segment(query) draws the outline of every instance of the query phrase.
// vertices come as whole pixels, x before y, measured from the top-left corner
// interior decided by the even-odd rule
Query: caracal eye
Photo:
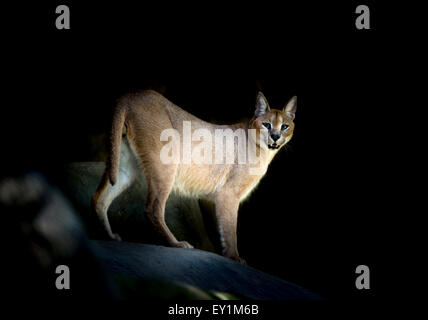
[[[281,129],[282,131],[286,131],[289,127],[289,125],[287,124],[282,124]]]
[[[262,122],[263,126],[265,126],[269,131],[271,128],[271,124],[267,122],[263,123]]]

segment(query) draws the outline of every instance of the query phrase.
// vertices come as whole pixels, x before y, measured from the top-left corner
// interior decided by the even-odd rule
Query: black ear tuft
[[[255,114],[257,117],[262,115],[266,113],[266,112],[270,110],[270,108],[266,98],[265,97],[262,92],[259,92],[257,98],[256,103],[256,107]]]
[[[294,120],[295,116],[296,109],[297,105],[297,96],[293,96],[285,106],[283,110],[290,118]]]

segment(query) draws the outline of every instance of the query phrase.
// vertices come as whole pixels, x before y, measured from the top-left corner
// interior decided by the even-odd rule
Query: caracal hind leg
[[[120,164],[118,178],[116,183],[113,187],[109,180],[109,175],[107,170],[105,171],[100,184],[92,199],[93,203],[93,207],[95,210],[99,219],[108,235],[111,239],[120,241],[121,239],[118,234],[113,233],[108,218],[108,210],[112,202],[116,198],[125,190],[130,186],[135,179],[137,172],[138,165],[135,157],[126,140],[127,139],[123,139],[121,146]]]
[[[239,199],[234,196],[233,192],[228,192],[224,190],[217,194],[215,200],[216,214],[223,252],[223,255],[231,259],[241,263],[245,264],[245,260],[240,257],[238,252],[237,241],[237,223],[239,203]]]
[[[167,242],[169,246],[183,248],[194,248],[187,241],[178,241],[170,230],[165,221],[165,205],[172,188],[176,174],[177,168],[177,164],[165,165],[158,162],[156,165],[152,165],[149,173],[145,170],[148,187],[147,203],[145,211],[147,216],[161,236]]]

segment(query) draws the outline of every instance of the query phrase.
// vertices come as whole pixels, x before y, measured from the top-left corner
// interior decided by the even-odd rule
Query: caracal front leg
[[[237,223],[239,203],[239,199],[231,191],[223,190],[218,193],[215,200],[216,214],[218,225],[219,232],[221,239],[221,243],[223,250],[223,255],[231,259],[241,263],[245,263],[244,259],[240,258],[238,251],[237,244]]]

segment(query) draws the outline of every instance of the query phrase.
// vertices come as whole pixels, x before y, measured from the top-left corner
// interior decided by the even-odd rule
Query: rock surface
[[[319,300],[319,297],[298,286],[267,274],[245,265],[240,264],[216,254],[195,249],[182,249],[143,244],[107,241],[92,241],[99,260],[109,273],[116,275],[123,275],[145,280],[164,280],[185,285],[189,285],[207,291],[217,291],[231,293],[239,297],[261,300]]]
[[[62,301],[66,300],[95,301],[161,299],[231,299],[242,298],[272,300],[317,300],[317,296],[300,287],[210,252],[194,249],[182,249],[128,242],[89,240],[80,219],[67,200],[56,187],[49,185],[40,174],[29,174],[22,177],[10,178],[0,181],[0,210],[4,215],[4,222],[7,227],[2,234],[2,243],[11,243],[3,253],[6,278],[2,283],[2,288],[11,300],[24,301]],[[55,268],[60,265],[66,266],[70,269],[72,290],[58,290],[55,286],[58,275]]]

